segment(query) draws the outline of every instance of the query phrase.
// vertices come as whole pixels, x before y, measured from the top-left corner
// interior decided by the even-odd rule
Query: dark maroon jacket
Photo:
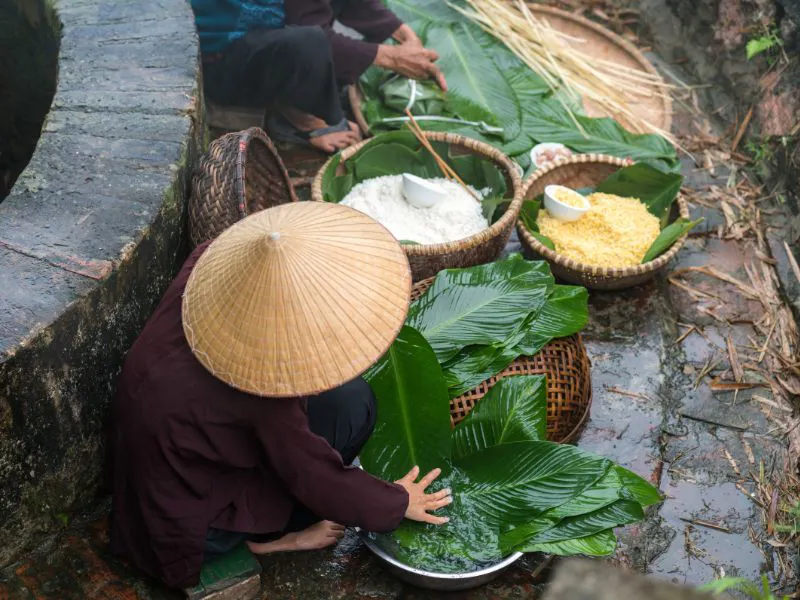
[[[409,500],[402,487],[381,481],[356,468],[343,466],[341,457],[325,440],[309,431],[304,398],[274,399],[256,397],[233,389],[210,374],[194,357],[184,337],[181,322],[181,299],[189,274],[207,245],[201,246],[190,256],[125,359],[113,406],[111,442],[113,455],[112,549],[172,588],[196,585],[203,560],[205,538],[209,527],[249,533],[269,533],[283,530],[296,503],[300,502],[322,518],[375,531],[392,531],[402,520]]]
[[[402,21],[383,5],[381,0],[343,0],[343,11],[336,17],[342,24],[364,35],[364,40],[356,40],[333,31],[334,13],[331,0],[287,0],[284,5],[287,25],[321,26],[327,34],[331,44],[337,78],[343,83],[354,83],[374,61],[379,44],[389,38],[402,25]]]

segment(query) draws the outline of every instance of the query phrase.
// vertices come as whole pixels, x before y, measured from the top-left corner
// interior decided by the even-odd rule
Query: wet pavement
[[[730,347],[739,348],[741,361],[758,361],[758,351],[746,356],[745,348],[764,342],[753,327],[765,310],[757,298],[743,296],[733,284],[683,268],[711,266],[747,282],[747,269],[756,259],[752,239],[722,240],[716,232],[726,221],[719,207],[694,204],[693,212],[704,216],[707,222],[694,233],[671,268],[682,276],[677,285],[664,277],[629,291],[591,294],[591,320],[584,336],[592,362],[593,398],[591,417],[578,443],[583,448],[608,457],[657,483],[667,497],[663,504],[651,510],[644,522],[619,531],[620,543],[614,562],[678,583],[699,584],[724,574],[757,579],[765,570],[780,581],[776,543],[765,532],[758,508],[751,497],[758,473],[780,473],[787,447],[784,426],[791,409],[765,387],[733,391],[714,389],[715,378],[732,369]],[[25,561],[0,573],[0,600],[71,598],[169,599],[181,597],[161,588],[107,555],[106,504],[79,519],[58,538]],[[351,533],[332,551],[264,558],[263,597],[276,600],[439,598],[443,595],[406,586],[388,574]],[[536,598],[548,573],[540,574],[538,558],[526,557],[492,584],[471,592],[448,594],[448,598],[474,600]],[[687,162],[686,185],[702,195],[713,186],[726,186],[730,174],[722,167],[713,174]],[[289,165],[295,180],[302,184],[320,161],[304,155]],[[796,588],[794,579],[776,582],[787,592]],[[689,127],[679,118],[678,127]]]

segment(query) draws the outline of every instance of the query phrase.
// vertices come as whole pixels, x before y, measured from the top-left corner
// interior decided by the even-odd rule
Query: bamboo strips
[[[582,98],[615,117],[621,124],[635,131],[655,133],[675,143],[674,136],[631,111],[629,104],[645,97],[668,97],[676,86],[668,84],[656,74],[622,65],[592,55],[581,49],[578,39],[554,29],[545,18],[537,17],[522,0],[464,0],[469,8],[454,5],[450,6],[505,44],[519,59],[544,80],[553,92],[560,91],[575,99]],[[578,119],[559,93],[554,95],[581,130]]]

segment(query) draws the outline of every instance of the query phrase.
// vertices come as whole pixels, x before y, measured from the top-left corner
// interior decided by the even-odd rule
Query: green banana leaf
[[[533,552],[533,548],[538,544],[560,542],[587,537],[615,527],[637,522],[645,518],[642,508],[638,503],[626,500],[619,500],[614,503],[589,513],[573,517],[565,518],[552,527],[542,530],[540,523],[536,522],[516,527],[501,534],[500,539],[500,546],[504,553],[508,553],[516,551]],[[544,516],[545,522],[548,517]]]
[[[667,226],[670,209],[680,190],[684,178],[678,173],[665,173],[647,164],[635,164],[618,170],[596,187],[597,192],[637,198],[647,207],[649,212],[660,220],[662,229]]]
[[[492,446],[519,441],[534,441],[546,439],[547,404],[546,397],[546,381],[543,375],[529,376],[522,375],[503,378],[497,382],[464,420],[455,427],[452,436],[453,459],[458,460]]]
[[[464,18],[461,14],[449,7],[447,3],[441,0],[384,0],[385,4],[403,21],[411,26],[417,34],[424,38],[426,28],[432,23],[447,24],[464,22]]]
[[[693,221],[681,217],[669,225],[664,227],[643,258],[642,263],[650,262],[662,254],[671,247],[680,238],[705,219],[701,218]]]
[[[473,389],[482,382],[504,370],[515,359],[520,355],[515,343],[522,340],[522,331],[507,339],[506,343],[487,346],[470,346],[465,348],[443,365],[443,372],[448,388],[449,398],[455,398]]]
[[[514,347],[518,355],[532,356],[539,352],[544,346],[554,339],[565,337],[578,333],[584,328],[588,321],[588,292],[585,288],[578,286],[555,285],[542,309],[529,317],[528,321],[523,328],[524,335]]]
[[[526,114],[524,118],[525,131],[538,143],[552,142],[564,144],[575,152],[584,153],[597,153],[632,159],[636,161],[652,160],[663,161],[671,165],[677,164],[678,160],[675,148],[664,138],[653,134],[632,134],[611,118],[592,118],[576,114],[575,119],[580,126],[581,130],[558,101],[551,97],[535,103],[526,104]]]
[[[485,53],[473,36],[473,28],[464,22],[453,25],[434,25],[426,29],[426,46],[439,53],[440,58],[437,64],[446,76],[448,84],[448,93],[468,99],[489,113],[495,115],[497,123],[503,127],[505,140],[513,139],[520,133],[521,109],[513,91],[503,74]]]
[[[545,516],[557,520],[577,516],[595,511],[605,507],[619,500],[627,500],[635,502],[643,507],[662,502],[662,497],[656,488],[645,480],[634,473],[617,465],[613,465],[601,479],[579,496],[568,502],[547,512]]]
[[[608,460],[588,453],[571,446],[544,441],[526,441],[503,444],[486,448],[479,453],[471,454],[453,461],[455,466],[466,475],[467,483],[461,487],[460,495],[472,504],[485,523],[496,526],[517,525],[527,523],[551,509],[567,502],[590,487],[603,476],[611,464]]]
[[[521,208],[519,217],[523,225],[534,238],[551,250],[555,251],[555,245],[550,238],[540,233],[537,222],[538,213],[541,207],[541,201],[537,199],[524,201]]]
[[[414,101],[411,108],[412,115],[431,115],[442,114],[445,106],[445,95],[433,82],[425,81],[420,81],[413,84],[410,79],[398,77],[392,77],[381,85],[379,92],[385,106],[402,114],[410,101],[412,90],[414,90]]]
[[[395,481],[401,478],[416,464],[423,474],[437,467],[447,470],[447,463],[451,454],[451,441],[449,421],[449,405],[446,387],[438,361],[424,338],[412,328],[404,327],[388,351],[365,375],[377,399],[379,419],[373,434],[360,454],[360,462],[367,471],[387,481]]]
[[[544,280],[538,272],[530,271],[509,279],[496,279],[469,286],[453,286],[448,283],[454,275],[449,271],[444,271],[438,275],[431,289],[411,306],[406,323],[419,331],[430,343],[439,361],[443,363],[459,353],[464,346],[501,344],[518,331],[528,314],[540,308],[546,301],[553,284],[552,275]]]
[[[612,529],[609,529],[586,537],[555,542],[544,542],[533,544],[529,544],[525,547],[530,549],[531,552],[538,552],[560,556],[573,556],[577,555],[594,556],[598,557],[612,555],[616,548],[617,540]]]

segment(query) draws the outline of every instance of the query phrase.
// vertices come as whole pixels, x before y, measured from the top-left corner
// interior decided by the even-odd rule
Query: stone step
[[[253,600],[259,596],[261,588],[260,575],[263,569],[244,543],[229,552],[210,560],[204,564],[200,577],[200,582],[192,588],[184,590],[187,600]]]

